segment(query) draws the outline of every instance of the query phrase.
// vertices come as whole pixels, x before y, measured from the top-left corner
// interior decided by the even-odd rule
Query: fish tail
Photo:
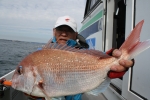
[[[143,20],[139,22],[135,27],[127,38],[126,40],[119,49],[120,51],[121,49],[122,53],[127,52],[125,53],[129,54],[130,57],[128,58],[132,59],[137,55],[139,54],[150,47],[150,40],[145,41],[141,42],[140,41],[140,35],[141,31],[144,21],[145,20]]]

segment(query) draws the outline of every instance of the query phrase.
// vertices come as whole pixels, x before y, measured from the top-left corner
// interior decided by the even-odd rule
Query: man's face
[[[53,30],[53,34],[56,38],[57,43],[62,44],[66,44],[67,40],[71,39],[76,40],[77,32],[74,32],[73,29],[66,25],[63,25],[58,27],[54,29]]]

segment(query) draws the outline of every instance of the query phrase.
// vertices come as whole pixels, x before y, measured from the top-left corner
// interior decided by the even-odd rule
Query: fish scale
[[[99,77],[96,75],[100,73],[98,72],[96,73],[91,75],[91,74],[86,73],[86,74],[82,72],[83,73],[73,73],[66,75],[65,79],[66,81],[62,83],[57,83],[56,81],[56,84],[53,84],[52,87],[56,87],[52,89],[54,90],[48,90],[52,88],[50,86],[49,89],[46,91],[51,94],[48,96],[52,97],[55,96],[60,96],[64,94],[72,94],[77,93],[83,91],[81,92],[86,91],[90,91],[88,90],[89,88],[87,87],[91,86],[91,87],[96,86],[95,87],[98,85],[100,77]],[[72,77],[70,80],[70,75],[75,76],[73,80],[72,81]],[[59,91],[62,90],[64,91],[60,93]],[[53,95],[53,91],[55,91],[54,93]],[[84,82],[82,81],[83,79],[84,81]],[[90,85],[92,84],[92,86]],[[94,76],[96,77],[93,77]],[[96,84],[93,84],[94,83]],[[57,95],[56,94],[57,92]]]
[[[72,95],[73,94],[81,91],[81,88],[78,87],[83,87],[82,92],[84,90],[85,91],[89,89],[85,89],[92,83],[93,83],[93,82],[98,84],[99,81],[94,82],[95,78],[95,77],[100,80],[101,78],[102,76],[102,78],[106,77],[106,75],[107,71],[104,76],[99,74],[103,71],[99,70],[97,73],[91,69],[95,68],[93,67],[98,68],[96,64],[97,63],[98,63],[98,58],[96,63],[96,60],[95,60],[90,64],[95,64],[95,66],[93,65],[94,66],[85,65],[84,63],[80,63],[77,67],[76,65],[69,62],[69,64],[73,64],[71,65],[73,66],[67,65],[69,67],[66,67],[66,63],[68,64],[68,62],[66,62],[61,65],[63,66],[58,66],[61,70],[62,68],[60,75],[57,76],[57,70],[55,73],[56,76],[51,77],[54,78],[52,83],[56,83],[57,84],[53,84],[52,87],[56,87],[54,89],[55,91],[58,90],[57,93],[57,94],[59,95],[52,95],[52,91],[53,90],[47,90],[47,93],[51,94],[51,95],[49,95],[50,97],[55,96],[60,96],[64,94],[64,93],[70,94],[70,90],[73,90],[75,91],[72,91]],[[60,83],[55,80],[55,77],[60,77],[66,80],[61,80],[66,82],[60,82]],[[64,89],[68,89],[66,91],[68,91],[69,89],[69,92],[68,93],[66,92],[62,92],[63,94],[59,94],[58,94],[59,92],[61,90],[65,91],[66,90]],[[43,74],[43,78],[46,77],[50,77],[46,74]],[[71,71],[69,75],[68,69],[71,70]],[[80,68],[80,73],[78,72],[78,68]],[[87,70],[88,70],[90,71],[87,72],[83,72]],[[83,80],[87,80],[88,78],[88,81],[81,81]],[[50,83],[48,82],[50,81],[46,82],[44,83]],[[69,86],[72,88],[67,88]],[[61,83],[61,87],[59,87],[60,85]],[[56,65],[55,68],[57,69]],[[90,78],[91,80],[91,81],[89,80]],[[47,71],[49,72],[48,69]],[[74,57],[70,57],[72,58]],[[75,56],[74,58],[76,58]],[[72,60],[74,59],[70,59]],[[81,60],[80,62],[82,62]],[[57,63],[59,63],[58,61]],[[101,77],[98,77],[99,76]],[[52,82],[52,79],[51,80]],[[78,84],[75,84],[76,83]]]

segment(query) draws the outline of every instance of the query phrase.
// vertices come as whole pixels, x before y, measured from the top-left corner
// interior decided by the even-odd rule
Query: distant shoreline
[[[0,39],[1,40],[3,40],[15,42],[22,42],[35,43],[39,43],[44,44],[46,43],[36,42],[26,41],[14,40],[4,39]]]

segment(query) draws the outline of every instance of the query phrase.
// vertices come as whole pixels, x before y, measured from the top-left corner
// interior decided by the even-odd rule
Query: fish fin
[[[89,94],[97,96],[101,93],[105,91],[110,84],[111,80],[109,77],[105,77],[107,78],[96,88],[95,89],[88,92],[86,93]]]
[[[138,43],[130,52],[130,59],[132,59],[137,55],[144,51],[150,47],[150,38],[149,40],[141,42]]]
[[[80,49],[73,47],[69,46],[56,43],[52,43],[51,40],[42,48],[45,49],[55,49],[67,51],[73,52],[84,53],[98,57],[101,59],[102,58],[106,58],[110,57],[110,56],[103,52],[97,50],[91,49]]]
[[[43,47],[42,49],[44,49],[48,48],[51,43],[52,43],[52,39],[50,39]]]
[[[68,52],[70,48],[71,48],[75,49],[73,48],[75,47],[67,46],[67,44],[64,45],[56,43],[52,43],[51,39],[50,41],[49,39],[48,43],[46,43],[43,47],[43,49],[53,49],[66,50],[68,49]]]
[[[43,87],[43,80],[40,80],[37,86],[38,86],[38,88],[44,93],[42,94],[46,94],[45,95],[46,100],[52,100],[48,98],[50,98],[44,90]]]
[[[47,97],[45,97],[45,100],[53,100],[51,98]]]
[[[120,50],[123,52],[121,53],[125,52],[127,52],[123,54],[127,54],[126,53],[130,55],[130,59],[134,58],[136,55],[149,48],[150,46],[150,40],[144,41],[145,42],[140,42],[140,35],[141,31],[144,21],[145,20],[143,20],[139,22],[135,27],[127,38],[126,40],[119,49]]]
[[[81,50],[82,54],[83,53],[89,54],[94,56],[99,57],[99,59],[107,58],[112,57],[107,54],[101,51],[90,49],[89,50],[87,49],[85,50]]]

